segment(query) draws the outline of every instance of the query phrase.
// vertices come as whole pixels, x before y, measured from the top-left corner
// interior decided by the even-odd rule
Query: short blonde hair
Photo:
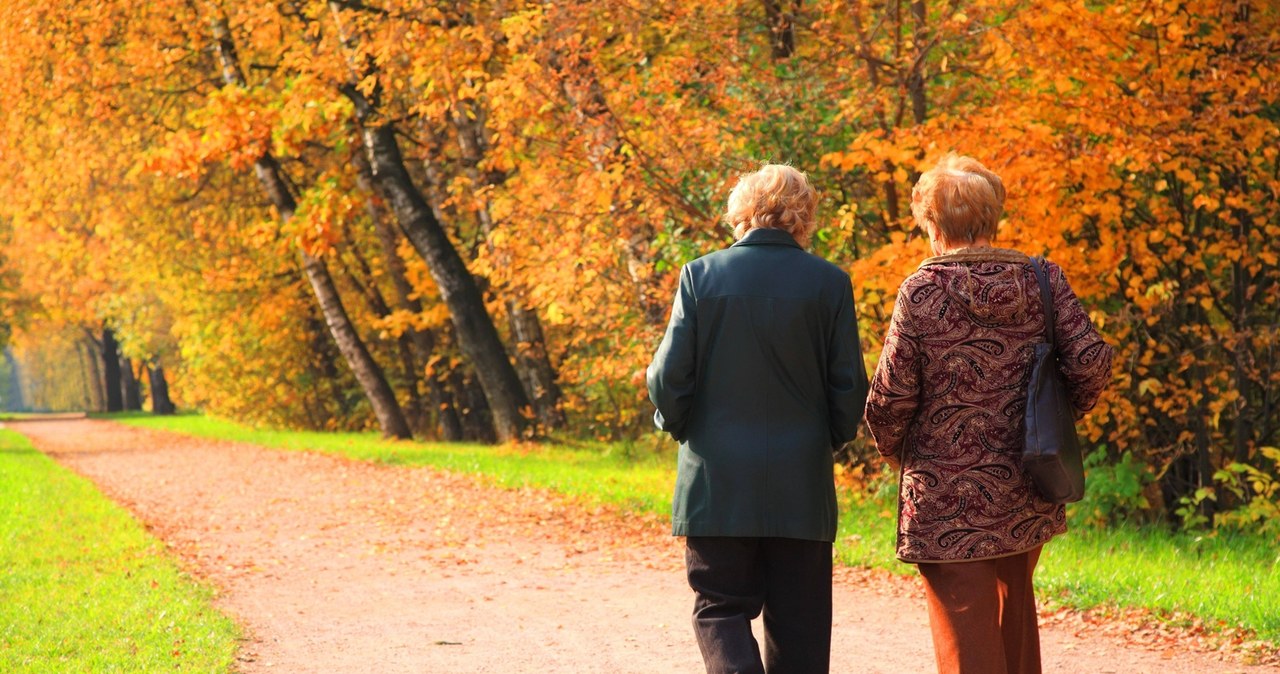
[[[735,239],[740,239],[752,229],[776,229],[788,232],[802,246],[807,246],[815,229],[816,193],[805,174],[790,166],[777,164],[767,164],[759,170],[742,176],[730,194],[724,219],[733,229]]]
[[[950,243],[972,242],[980,238],[994,239],[1002,215],[1006,192],[1000,177],[971,157],[948,154],[933,168],[921,175],[912,192],[912,214],[920,224],[931,224],[943,239]]]

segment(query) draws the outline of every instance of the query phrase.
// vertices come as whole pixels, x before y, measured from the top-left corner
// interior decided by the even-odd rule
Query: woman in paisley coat
[[[1043,543],[1066,530],[1065,508],[1042,500],[1021,467],[1026,391],[1035,343],[1043,341],[1045,313],[1035,274],[1025,253],[992,247],[1006,194],[1000,178],[973,159],[951,155],[921,177],[912,194],[912,214],[930,238],[933,253],[901,286],[864,414],[879,452],[901,469],[898,514],[897,557],[918,565],[924,582],[939,673],[1032,674],[1041,672],[1037,621],[1032,577]],[[1047,264],[1056,318],[1059,364],[1078,415],[1092,408],[1109,379],[1112,349],[1101,339],[1057,264]]]

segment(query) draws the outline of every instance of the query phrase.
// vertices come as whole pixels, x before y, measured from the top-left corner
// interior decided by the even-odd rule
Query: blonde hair
[[[815,229],[816,193],[805,174],[788,165],[766,164],[759,170],[742,176],[730,194],[724,219],[733,230],[735,239],[740,239],[753,229],[776,229],[788,232],[802,246],[807,246]]]
[[[950,243],[972,242],[980,238],[994,239],[1002,215],[1006,192],[1000,177],[971,157],[948,154],[933,168],[921,175],[912,192],[912,214],[920,224],[932,226],[941,238]]]

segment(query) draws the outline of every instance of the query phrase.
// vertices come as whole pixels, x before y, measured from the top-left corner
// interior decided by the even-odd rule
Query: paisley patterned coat
[[[1026,392],[1035,344],[1044,341],[1044,310],[1037,282],[1027,256],[1012,250],[980,248],[929,258],[902,284],[867,403],[865,419],[881,454],[901,461],[897,549],[899,559],[909,562],[939,562],[987,559],[1016,554],[1035,547],[1066,530],[1064,507],[1041,500],[1021,466]],[[1093,407],[1110,377],[1113,351],[1098,334],[1057,264],[1047,263],[1056,316],[1059,364],[1079,415]]]

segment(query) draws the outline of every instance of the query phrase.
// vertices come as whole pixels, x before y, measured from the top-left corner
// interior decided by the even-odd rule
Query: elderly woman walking
[[[929,617],[939,673],[1030,674],[1041,672],[1037,619],[1032,578],[1043,544],[1066,530],[1065,507],[1042,500],[1021,465],[1027,387],[1035,344],[1043,341],[1045,310],[1030,259],[1022,252],[992,247],[1006,194],[1000,178],[974,159],[950,155],[921,177],[912,194],[912,214],[929,237],[934,254],[902,283],[864,414],[880,453],[901,469],[898,509],[897,557],[918,565],[925,584]],[[1047,265],[1057,332],[1059,366],[1078,416],[1093,407],[1109,379],[1112,349],[1101,339],[1057,264]]]
[[[832,545],[838,524],[832,450],[853,438],[860,424],[867,391],[850,278],[842,269],[804,250],[814,232],[817,195],[803,172],[777,163],[742,177],[730,195],[725,218],[738,242],[683,266],[668,328],[646,376],[657,424],[680,443],[672,516],[673,534],[685,537],[687,579],[695,594],[693,624],[707,672],[717,674],[820,674],[829,670],[832,611]],[[764,654],[752,633],[752,620],[763,615]]]

